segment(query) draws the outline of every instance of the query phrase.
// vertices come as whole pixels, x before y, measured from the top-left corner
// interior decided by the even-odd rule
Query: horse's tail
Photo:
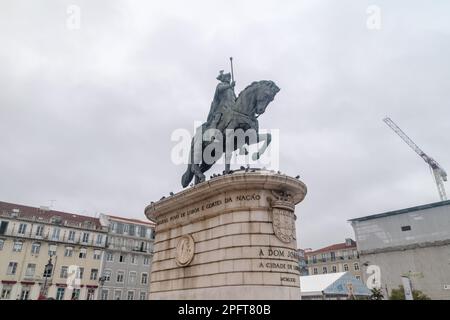
[[[187,170],[186,171],[183,175],[181,181],[183,188],[186,188],[189,184],[193,178],[194,176],[194,174],[191,169],[192,168],[192,164],[188,164]]]

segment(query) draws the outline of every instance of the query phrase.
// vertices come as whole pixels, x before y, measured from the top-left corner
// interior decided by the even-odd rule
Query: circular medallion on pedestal
[[[184,235],[179,239],[177,244],[176,247],[176,254],[175,258],[177,265],[181,266],[185,266],[189,265],[192,260],[194,256],[195,250],[195,245],[193,237],[190,235]]]

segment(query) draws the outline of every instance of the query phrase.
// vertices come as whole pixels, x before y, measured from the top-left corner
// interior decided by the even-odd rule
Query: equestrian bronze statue
[[[236,97],[234,90],[235,82],[232,74],[221,71],[216,80],[220,81],[216,88],[207,121],[197,128],[194,138],[192,138],[189,162],[186,172],[183,174],[181,182],[183,187],[187,187],[195,176],[195,184],[205,181],[205,174],[220,157],[225,153],[225,173],[230,173],[230,162],[233,151],[240,150],[247,155],[247,150],[243,149],[244,145],[257,144],[263,140],[264,143],[251,158],[256,161],[266,149],[271,141],[271,133],[259,134],[258,117],[265,112],[266,108],[280,90],[274,82],[265,80],[253,82],[248,86]],[[236,139],[234,133],[254,132],[255,139]]]

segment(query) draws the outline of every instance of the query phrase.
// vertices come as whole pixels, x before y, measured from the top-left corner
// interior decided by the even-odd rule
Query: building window
[[[120,290],[116,290],[114,295],[114,299],[117,300],[121,300],[122,295],[122,291]]]
[[[331,261],[335,261],[336,259],[336,257],[335,252],[331,252],[330,255],[330,259]]]
[[[68,268],[67,266],[63,266],[61,267],[60,278],[64,279],[68,278]]]
[[[29,263],[27,266],[26,273],[26,277],[33,277],[35,275],[36,265],[36,264]]]
[[[113,253],[109,252],[107,252],[106,255],[106,260],[110,262],[113,262],[114,261],[114,257]]]
[[[332,272],[335,273],[337,272],[337,268],[334,264],[332,267]]]
[[[68,241],[75,241],[75,231],[71,230],[69,232]]]
[[[17,262],[10,262],[8,265],[8,271],[5,273],[12,275],[16,274],[17,268]]]
[[[407,225],[409,226],[403,226],[401,227],[401,231],[405,232],[406,231],[411,231],[411,226]]]
[[[22,251],[23,243],[22,241],[14,241],[13,250],[13,252],[20,252]]]
[[[101,258],[101,251],[99,250],[94,250],[93,259],[96,260],[100,260]]]
[[[73,252],[74,248],[72,247],[66,247],[65,250],[64,256],[67,257],[71,257],[73,256]]]
[[[139,235],[140,237],[144,238],[146,235],[147,228],[146,228],[142,226],[141,225],[139,232],[140,230]]]
[[[360,276],[356,276],[356,279],[359,280],[362,278]]]
[[[354,263],[354,270],[357,271],[359,270],[359,264],[358,263]]]
[[[122,254],[119,256],[119,262],[124,263],[126,262],[126,256]]]
[[[146,273],[142,273],[141,278],[141,284],[146,285],[148,281],[148,274]]]
[[[344,264],[343,267],[344,267],[344,271],[348,271],[349,270],[348,265],[349,264]]]
[[[85,259],[86,258],[87,250],[86,248],[80,248],[79,258],[81,259]]]
[[[146,300],[146,292],[140,292],[140,300]]]
[[[129,275],[129,280],[128,278],[129,284],[134,284],[136,280],[136,272],[130,272]]]
[[[131,255],[131,262],[132,264],[136,264],[136,260],[137,260],[135,255]]]
[[[83,279],[84,272],[84,268],[83,267],[79,267],[77,268],[76,277],[78,279]]]
[[[32,254],[38,255],[40,251],[41,244],[38,242],[34,242],[33,244],[32,242],[31,253]]]
[[[315,254],[312,258],[314,264],[317,263],[317,258]]]
[[[0,250],[2,250],[4,245],[4,240],[2,239],[0,239]]]
[[[145,265],[149,265],[150,263],[150,258],[148,257],[144,257],[143,264]]]
[[[117,277],[116,282],[121,283],[125,282],[124,281],[124,272],[122,271],[118,271],[117,273]]]
[[[88,243],[89,239],[89,233],[83,233],[82,240],[83,243]]]
[[[121,223],[117,223],[116,227],[116,231],[118,234],[122,234],[123,232],[123,224]]]
[[[124,234],[128,234],[129,226],[128,224],[125,224],[123,228],[123,230]]]
[[[59,240],[60,234],[60,228],[53,228],[52,239],[53,240]]]
[[[313,268],[313,274],[316,275],[318,274],[318,269],[317,268]]]
[[[29,286],[25,286],[21,288],[23,289],[22,290],[20,296],[20,300],[28,300],[29,296],[30,288]]]
[[[11,294],[12,286],[8,285],[3,285],[2,291],[1,294],[1,299],[6,299],[4,300],[10,299]]]
[[[53,256],[56,255],[57,247],[57,245],[49,245],[49,253],[48,251],[49,256]]]
[[[56,296],[56,300],[63,300],[65,291],[65,288],[61,287],[58,287],[57,290]]]
[[[135,227],[134,225],[130,225],[129,228],[129,235],[131,236],[135,236]]]
[[[94,300],[95,293],[95,289],[91,288],[89,290],[88,288],[87,296],[87,300]]]
[[[108,300],[108,290],[106,289],[102,289],[101,294],[101,300]]]
[[[112,272],[110,271],[112,270],[105,270],[103,275],[105,279],[106,282],[110,281]]]
[[[6,221],[1,221],[0,224],[0,235],[4,235],[6,232],[8,226],[8,222]]]
[[[39,237],[42,237],[43,236],[44,226],[40,225],[38,225],[36,229],[35,235]]]
[[[19,225],[18,234],[23,234],[21,235],[25,234],[26,230],[27,224],[22,223]]]
[[[127,298],[127,300],[134,300],[134,291],[128,291]]]
[[[325,265],[322,269],[322,273],[325,274],[327,274],[327,268]]]
[[[97,245],[101,245],[103,241],[103,235],[99,234],[98,234],[96,239],[96,243]]]
[[[97,280],[98,273],[98,269],[91,269],[90,278],[90,280]]]
[[[79,300],[80,294],[80,290],[82,289],[73,289],[71,299],[74,300]]]

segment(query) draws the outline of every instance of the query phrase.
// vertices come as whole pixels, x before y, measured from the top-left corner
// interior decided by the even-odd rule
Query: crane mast
[[[443,182],[447,180],[447,174],[445,170],[435,160],[429,156],[416,145],[389,117],[382,119],[389,127],[409,145],[411,149],[412,149],[429,165],[431,170],[432,170],[433,174],[441,201],[447,200],[445,188]]]

